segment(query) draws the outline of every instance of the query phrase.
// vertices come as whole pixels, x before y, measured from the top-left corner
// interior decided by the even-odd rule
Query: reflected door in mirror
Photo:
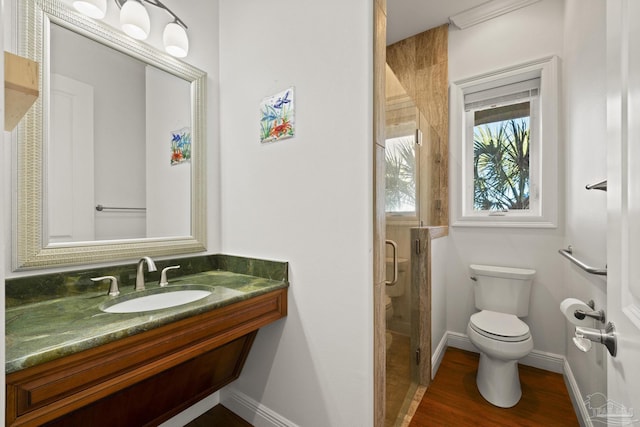
[[[48,153],[48,181],[51,185],[48,194],[48,225],[49,243],[91,241],[95,239],[95,225],[93,211],[94,196],[93,107],[93,87],[73,79],[57,74],[51,73],[51,110],[50,139],[54,143]]]

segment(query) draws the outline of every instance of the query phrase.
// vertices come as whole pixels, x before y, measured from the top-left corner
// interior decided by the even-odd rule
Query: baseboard
[[[201,400],[195,404],[161,424],[159,427],[183,426],[197,418],[214,407],[220,402],[219,392],[215,392]]]
[[[577,383],[573,374],[569,363],[565,357],[564,366],[564,370],[563,377],[575,412],[581,427],[593,427],[594,425],[586,407]]]
[[[449,333],[445,332],[442,337],[435,350],[432,356],[431,363],[431,379],[433,380],[438,370],[445,353],[447,346],[447,339]]]
[[[473,352],[478,353],[477,349],[470,341],[467,335],[455,332],[447,331],[446,335],[447,337],[447,346],[459,349]]]
[[[539,351],[534,349],[528,356],[520,360],[521,364],[556,373],[563,374],[564,370],[565,357],[557,354]]]
[[[243,393],[232,389],[227,388],[223,390],[222,400],[222,404],[230,410],[249,422],[255,427],[298,427],[296,424],[287,419]]]
[[[521,364],[556,373],[563,373],[565,360],[564,356],[540,351],[534,349],[531,353],[519,361]],[[447,345],[456,348],[477,353],[478,353],[478,350],[471,342],[466,334],[457,333],[448,331],[447,334]]]

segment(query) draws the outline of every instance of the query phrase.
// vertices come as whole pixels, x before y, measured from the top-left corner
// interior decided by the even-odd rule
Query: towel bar
[[[597,190],[607,191],[607,180],[606,180],[593,184],[584,186],[588,190],[596,189]]]
[[[572,247],[570,246],[566,249],[560,249],[558,252],[565,257],[582,269],[590,274],[606,276],[607,272],[606,266],[604,269],[598,269],[587,265],[573,256],[572,253]]]
[[[146,211],[146,208],[132,207],[112,207],[104,206],[100,204],[99,204],[95,207],[96,211],[97,211],[101,212],[105,210],[123,210],[142,211]]]

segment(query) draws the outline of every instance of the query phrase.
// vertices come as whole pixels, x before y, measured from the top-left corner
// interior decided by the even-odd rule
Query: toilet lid
[[[470,325],[474,330],[480,334],[496,340],[505,341],[523,341],[530,337],[530,333],[528,325],[514,315],[510,314],[495,312],[487,310],[473,314],[470,319]]]
[[[391,298],[387,295],[385,295],[385,305],[386,309],[390,308],[392,306],[392,302]]]

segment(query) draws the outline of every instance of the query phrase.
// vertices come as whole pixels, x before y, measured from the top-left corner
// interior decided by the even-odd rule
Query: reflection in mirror
[[[188,145],[190,133],[190,83],[123,53],[53,23],[50,28],[50,133],[48,155],[48,243],[178,236],[190,236],[190,151]]]
[[[205,134],[206,73],[143,43],[134,40],[105,24],[83,16],[57,0],[22,0],[20,4],[19,54],[40,63],[40,97],[17,127],[17,177],[13,268],[17,270],[135,259],[141,255],[158,256],[198,252],[206,249]]]

